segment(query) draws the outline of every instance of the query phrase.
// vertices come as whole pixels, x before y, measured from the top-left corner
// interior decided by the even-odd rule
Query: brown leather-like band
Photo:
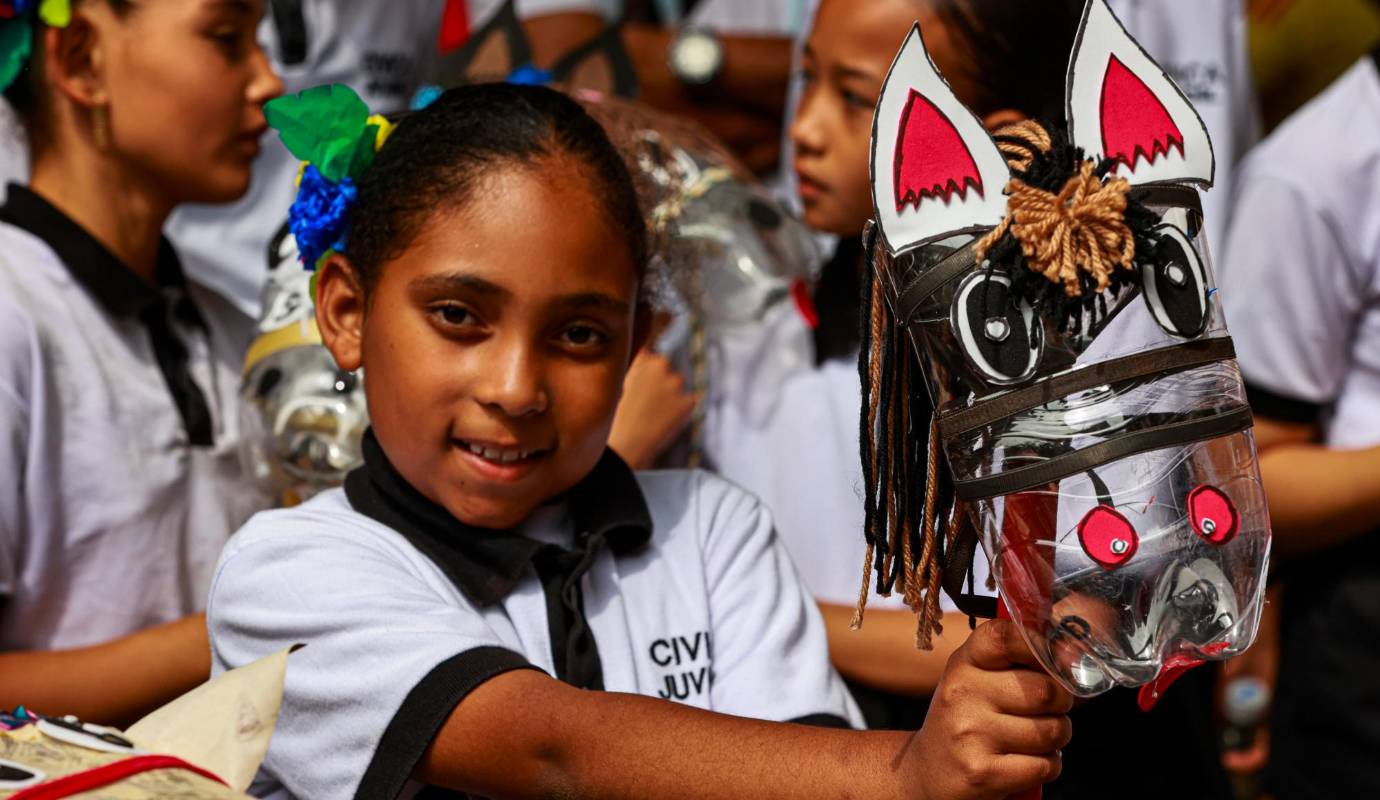
[[[1224,336],[1181,343],[1104,361],[1047,378],[1037,383],[1001,394],[966,407],[942,409],[939,413],[940,434],[945,440],[1091,388],[1135,380],[1159,374],[1168,375],[1205,365],[1236,358],[1232,338]]]
[[[1082,449],[1057,456],[1038,463],[1009,470],[990,476],[954,481],[956,495],[961,501],[971,502],[1014,493],[1053,483],[1067,477],[1131,455],[1215,438],[1248,429],[1253,422],[1249,406],[1242,405],[1195,418],[1122,434]]]

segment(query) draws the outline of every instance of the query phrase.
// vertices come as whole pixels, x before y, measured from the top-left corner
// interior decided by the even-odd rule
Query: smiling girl
[[[95,722],[127,722],[204,680],[210,670],[201,610],[215,558],[228,536],[261,504],[238,464],[234,406],[238,369],[251,325],[221,298],[183,277],[178,258],[161,233],[166,217],[182,202],[229,202],[244,193],[266,123],[261,106],[281,89],[254,40],[262,0],[0,0],[0,86],[22,119],[31,148],[32,180],[27,186],[11,185],[0,213],[0,473],[8,478],[0,497],[0,708],[23,703],[50,713],[75,713]]]
[[[952,661],[930,718],[919,734],[846,731],[861,719],[828,660],[821,621],[758,501],[720,478],[688,471],[634,473],[605,445],[629,360],[647,335],[650,315],[641,295],[648,246],[631,179],[605,133],[573,100],[540,86],[480,85],[456,89],[401,122],[357,180],[343,246],[318,260],[317,322],[341,369],[364,368],[373,429],[365,439],[365,465],[336,490],[296,508],[259,514],[233,538],[222,556],[207,612],[216,669],[229,669],[294,643],[306,643],[288,676],[283,708],[263,770],[267,797],[390,798],[433,786],[494,798],[999,797],[1057,774],[1071,699],[1040,671],[1010,624],[985,625]]]

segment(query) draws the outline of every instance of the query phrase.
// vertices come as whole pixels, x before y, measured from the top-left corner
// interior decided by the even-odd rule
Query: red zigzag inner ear
[[[1160,156],[1167,155],[1171,146],[1184,155],[1183,135],[1163,104],[1137,76],[1112,53],[1109,59],[1101,91],[1101,122],[1104,154],[1123,163],[1133,170],[1139,157],[1151,165]]]
[[[943,112],[916,90],[911,90],[899,124],[894,163],[894,192],[897,213],[907,206],[917,207],[923,197],[940,198],[947,204],[955,193],[965,200],[969,186],[982,197],[984,188],[978,168],[970,151],[953,124]]]

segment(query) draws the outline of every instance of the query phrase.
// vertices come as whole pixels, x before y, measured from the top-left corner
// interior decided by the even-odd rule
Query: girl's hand
[[[658,353],[645,349],[636,355],[625,378],[623,395],[618,407],[608,443],[633,469],[650,468],[687,426],[698,402],[698,397],[687,390],[684,379],[667,358]]]
[[[912,747],[918,760],[912,773],[926,786],[925,797],[1001,799],[1055,779],[1061,770],[1060,749],[1069,742],[1072,726],[1067,716],[1074,697],[1042,670],[1011,621],[995,620],[981,625],[949,660],[934,697],[924,725]]]

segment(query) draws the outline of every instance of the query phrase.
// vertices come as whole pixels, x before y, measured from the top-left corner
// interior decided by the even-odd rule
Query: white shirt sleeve
[[[214,583],[207,616],[216,671],[233,668],[299,642],[307,646],[294,655],[288,673],[281,712],[263,769],[297,798],[394,797],[406,786],[413,767],[455,706],[473,689],[498,674],[528,665],[522,656],[504,648],[479,611],[444,600],[414,565],[387,544],[334,533],[319,522],[303,524],[306,513],[272,512],[255,518],[226,548]]]
[[[790,558],[775,532],[770,513],[751,494],[709,474],[701,474],[699,491],[705,567],[711,619],[714,670],[711,693],[715,711],[754,718],[863,726],[862,718],[845,685],[830,663],[824,625],[817,607],[797,575]]]
[[[1302,187],[1270,174],[1258,172],[1243,176],[1221,272],[1222,298],[1243,373],[1248,384],[1290,401],[1321,406],[1335,401],[1349,367],[1349,355],[1356,318],[1363,308],[1369,278],[1348,254],[1336,224]],[[1269,416],[1269,408],[1257,409]]]

